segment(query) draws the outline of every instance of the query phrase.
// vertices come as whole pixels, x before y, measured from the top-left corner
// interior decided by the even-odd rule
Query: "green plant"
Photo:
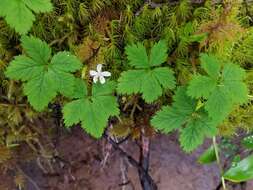
[[[68,52],[60,52],[56,54],[51,58],[51,48],[44,42],[36,38],[32,37],[28,37],[24,36],[21,40],[22,46],[27,54],[25,55],[16,56],[9,66],[6,71],[6,76],[12,79],[18,80],[22,80],[24,83],[24,93],[28,96],[28,100],[34,108],[38,111],[42,111],[48,104],[51,101],[56,97],[57,93],[60,93],[64,95],[69,96],[73,93],[74,89],[75,79],[74,75],[72,73],[76,71],[81,68],[81,64],[79,60]]]
[[[246,103],[248,99],[248,90],[246,85],[243,81],[246,76],[245,71],[237,65],[231,63],[221,62],[216,58],[212,56],[206,54],[202,54],[200,60],[201,58],[201,65],[202,69],[206,72],[208,76],[198,75],[194,75],[192,79],[189,83],[187,94],[194,98],[201,98],[206,101],[204,107],[205,109],[213,120],[219,123],[223,121],[235,107],[235,105]]]
[[[131,70],[123,72],[120,77],[118,86],[117,91],[121,94],[128,94],[128,95],[140,93],[145,101],[149,103],[154,101],[162,95],[164,90],[174,89],[175,85],[175,79],[172,70],[168,67],[161,67],[161,64],[165,62],[167,58],[167,46],[164,41],[160,41],[152,47],[150,52],[150,56],[148,56],[145,48],[140,42],[136,45],[130,45],[126,47],[126,52],[129,63],[132,67],[136,68],[135,70]]]
[[[0,17],[4,17],[7,23],[19,33],[22,34],[26,34],[32,26],[32,25],[35,20],[35,16],[33,12],[37,13],[48,12],[52,10],[53,8],[52,4],[51,4],[50,0],[10,0],[12,1],[6,0],[1,0],[0,3]]]
[[[90,94],[88,91],[87,86],[84,81],[80,80],[81,79],[76,79],[75,93],[71,96],[74,100],[66,104],[63,109],[64,118],[64,122],[66,126],[70,126],[76,124],[80,122],[82,123],[82,127],[90,134],[94,137],[99,138],[102,136],[107,125],[108,120],[110,116],[118,116],[119,112],[117,100],[113,93],[116,87],[114,82],[108,82],[105,84],[93,84]]]
[[[22,139],[28,131],[19,130],[19,126],[34,119],[31,115],[37,111],[49,120],[56,103],[63,116],[58,118],[59,122],[68,127],[80,124],[83,129],[93,137],[98,138],[103,137],[125,156],[138,170],[143,188],[156,189],[148,172],[149,138],[154,134],[154,130],[167,134],[175,130],[179,130],[179,139],[182,149],[188,153],[193,151],[208,138],[213,138],[213,144],[198,161],[202,163],[210,163],[217,160],[222,177],[222,186],[226,188],[225,179],[237,182],[252,179],[252,160],[251,156],[233,169],[224,168],[221,154],[226,156],[219,144],[219,136],[228,136],[232,138],[240,129],[249,134],[252,129],[252,67],[253,60],[251,51],[252,31],[250,8],[235,0],[219,2],[208,0],[203,3],[194,3],[188,0],[176,2],[157,0],[148,1],[138,0],[84,0],[52,0],[52,4],[49,0],[0,0],[0,16],[5,20],[0,20],[0,76],[1,80],[0,93],[0,124],[8,128],[6,134],[0,136],[1,144],[8,137],[7,145],[16,146],[15,139]],[[130,137],[137,141],[141,151],[139,163],[118,146]],[[101,71],[89,76],[91,68],[99,64],[103,63],[112,76],[108,82],[101,78],[99,85],[96,79],[101,77]],[[20,34],[26,34],[30,32],[35,37],[21,36],[21,46],[19,46]],[[244,141],[244,150],[251,147],[251,142]],[[16,56],[22,48],[24,54]],[[97,76],[92,82],[90,77]],[[15,33],[9,26],[19,33]],[[37,14],[46,12],[49,14]],[[250,174],[244,177],[244,173]],[[37,17],[35,22],[35,12]]]
[[[245,74],[243,70],[238,66],[231,63],[226,63],[221,73],[221,69],[222,65],[215,57],[205,54],[201,54],[201,66],[208,76],[198,75],[194,75],[188,86],[184,88],[180,87],[175,94],[174,98],[174,102],[171,107],[164,107],[152,120],[152,125],[157,129],[166,133],[170,132],[174,129],[180,129],[180,142],[185,151],[191,151],[203,142],[205,136],[213,137],[216,133],[216,128],[229,114],[233,110],[235,105],[241,104],[246,102],[248,93],[246,85],[243,81]]]
[[[154,117],[151,122],[152,126],[164,133],[168,133],[175,129],[180,129],[180,142],[182,147],[185,151],[189,152],[195,149],[198,145],[202,144],[205,137],[208,136],[210,137],[216,135],[216,126],[208,116],[207,112],[202,108],[198,108],[198,101],[191,98],[186,94],[186,87],[179,87],[176,92],[174,96],[174,101],[171,107],[167,106],[163,107]]]

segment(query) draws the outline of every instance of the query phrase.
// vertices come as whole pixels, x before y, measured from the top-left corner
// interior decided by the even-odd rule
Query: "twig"
[[[143,190],[157,190],[157,187],[155,183],[151,177],[140,164],[138,161],[137,161],[131,156],[119,147],[119,145],[106,134],[104,134],[104,136],[113,147],[115,150],[119,151],[119,153],[123,156],[128,159],[129,163],[134,167],[138,169],[139,175],[141,175],[142,180],[146,182],[144,183],[148,185],[144,187],[143,186]]]
[[[121,173],[122,183],[119,185],[122,186],[122,190],[126,190],[126,185],[130,184],[129,183],[128,177],[127,174],[127,167],[124,159],[126,158],[121,157],[120,162],[120,167]]]
[[[149,165],[150,147],[150,142],[149,138],[144,136],[144,131],[142,131],[141,141],[140,152],[141,152],[140,157],[140,164],[144,170],[146,175],[147,174],[148,174],[149,169]],[[143,189],[146,190],[153,190],[157,189],[156,185],[151,183],[153,182],[152,181],[148,181],[145,177],[142,172],[139,171],[139,176],[141,183]]]
[[[35,181],[23,171],[19,165],[16,165],[16,168],[20,171],[18,172],[22,173],[22,174],[26,179],[27,177],[28,182],[29,180],[35,188],[37,190],[41,190]]]

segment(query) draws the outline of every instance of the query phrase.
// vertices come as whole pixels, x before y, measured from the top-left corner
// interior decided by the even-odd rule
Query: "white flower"
[[[89,71],[91,77],[93,77],[93,82],[96,83],[97,83],[98,79],[102,85],[103,84],[105,83],[105,77],[110,77],[111,75],[111,73],[107,71],[102,71],[102,64],[98,64],[97,67],[97,71],[91,70],[90,69],[90,73]]]

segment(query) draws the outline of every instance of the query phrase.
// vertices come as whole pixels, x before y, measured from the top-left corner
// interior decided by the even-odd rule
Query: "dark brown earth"
[[[40,160],[40,168],[37,161],[34,161],[26,164],[22,164],[21,168],[29,179],[25,190],[141,190],[137,170],[133,167],[115,151],[111,149],[109,145],[103,140],[97,141],[87,136],[80,128],[76,127],[70,132],[61,137],[56,145],[55,150],[59,154],[56,158],[50,160],[52,168],[49,168],[44,159]],[[151,150],[150,172],[154,180],[157,184],[159,190],[215,190],[219,183],[219,174],[217,166],[214,164],[204,166],[197,163],[196,161],[198,157],[203,151],[204,147],[200,148],[192,154],[187,154],[182,151],[178,144],[176,134],[167,136],[159,135],[152,139]],[[135,144],[127,142],[123,145],[123,149],[128,152],[137,159],[138,157],[138,148]],[[126,185],[122,187],[122,174],[124,170],[130,182]],[[247,184],[246,190],[253,190],[253,182]],[[0,175],[1,183],[8,178],[8,173],[4,176]],[[109,156],[103,167],[103,162],[107,153]],[[14,186],[5,188],[9,190],[15,190]],[[204,146],[208,147],[208,141]],[[241,188],[233,188],[239,190]]]

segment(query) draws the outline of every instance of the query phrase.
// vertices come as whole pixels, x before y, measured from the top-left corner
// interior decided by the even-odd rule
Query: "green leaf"
[[[207,40],[205,39],[209,36],[208,35],[207,33],[202,33],[200,34],[195,34],[190,36],[188,40],[191,42],[197,42],[201,43],[202,41]]]
[[[52,5],[49,0],[1,0],[0,3],[0,15],[5,18],[6,22],[19,33],[22,34],[26,34],[32,26],[33,23],[35,19],[35,17],[32,11],[37,12],[48,12],[52,10]]]
[[[30,80],[26,83],[24,85],[24,92],[27,97],[28,95],[28,100],[33,107],[38,111],[43,111],[43,110],[48,104],[56,95],[57,94],[56,91],[54,82],[55,82],[47,72],[43,72],[37,77]]]
[[[10,7],[7,5],[11,4],[9,2],[9,0],[4,0],[0,1],[0,16],[3,17],[7,14],[7,10],[6,7]],[[11,3],[13,3],[12,1]]]
[[[57,70],[64,72],[73,72],[81,68],[81,64],[77,57],[73,55],[70,52],[64,51],[63,52],[59,52],[55,55],[54,56],[51,61],[54,69]]]
[[[244,70],[237,65],[231,64],[227,64],[224,66],[223,75],[224,85],[230,93],[233,102],[241,104],[244,103],[246,103],[248,99],[247,94],[248,96],[248,89],[246,85],[243,81],[245,79],[246,75]]]
[[[130,70],[122,73],[118,81],[119,82],[118,84],[117,91],[122,94],[128,94],[126,95],[141,93],[141,89],[142,83],[145,79],[146,81],[146,73],[148,73],[144,70]]]
[[[215,150],[213,146],[210,146],[198,159],[198,163],[203,164],[208,164],[212,163],[216,161],[216,157]]]
[[[217,131],[215,123],[210,119],[205,111],[201,109],[196,110],[197,102],[191,98],[186,94],[186,87],[179,87],[176,92],[173,98],[174,101],[171,107],[166,106],[161,109],[151,120],[151,124],[154,128],[159,130],[165,133],[168,133],[175,129],[180,129],[180,141],[181,145],[186,152],[189,152],[196,148],[199,145],[203,143],[204,137],[209,137],[215,135]]]
[[[84,96],[81,97],[81,92],[78,93],[77,99],[70,102],[65,105],[63,109],[64,121],[66,126],[71,126],[80,122],[83,129],[94,137],[99,138],[101,137],[107,125],[108,120],[110,116],[116,116],[119,114],[119,110],[117,100],[115,96],[112,96],[114,89],[115,84],[112,82],[108,82],[102,85],[100,84],[93,86],[92,92],[93,92],[91,97],[86,94],[87,88],[83,94]],[[82,86],[82,89],[85,85],[79,80],[77,80],[77,86]]]
[[[44,12],[49,12],[53,10],[53,7],[51,2],[49,1],[51,0],[23,0],[24,3],[32,10],[37,13]]]
[[[145,48],[143,44],[139,43],[135,45],[128,45],[125,50],[127,55],[128,60],[130,65],[136,68],[147,68],[149,67],[149,63],[147,53]]]
[[[70,97],[70,98],[77,99],[88,96],[88,93],[87,86],[84,80],[80,79],[81,78],[76,78],[75,81],[74,88],[74,92]]]
[[[118,93],[123,94],[131,95],[132,94],[136,94],[141,93],[142,97],[147,103],[151,103],[157,99],[162,95],[164,91],[175,88],[175,78],[170,68],[166,67],[162,67],[152,68],[153,66],[157,66],[162,64],[167,58],[167,46],[164,41],[160,41],[151,48],[151,52],[150,59],[148,59],[147,52],[144,46],[140,42],[136,45],[131,45],[126,47],[126,51],[127,57],[131,66],[133,66],[140,70],[131,70],[123,72],[120,77],[118,81],[118,85],[117,89]]]
[[[208,116],[205,112],[199,111],[201,112],[196,112],[192,114],[192,116],[188,121],[185,128],[181,129],[180,138],[180,143],[183,149],[187,152],[193,151],[195,149],[200,145],[203,143],[205,137],[211,137],[216,135],[217,134],[217,130],[216,126]]]
[[[159,82],[161,86],[165,89],[171,89],[175,88],[176,84],[174,74],[172,70],[170,68],[166,67],[158,67],[160,68],[155,68],[152,72],[153,74]]]
[[[244,138],[243,138],[242,142],[241,142],[244,147],[248,149],[253,149],[253,135],[249,135],[251,136],[248,136]]]
[[[150,57],[150,66],[158,66],[165,62],[167,58],[167,54],[168,48],[165,41],[161,40],[153,46],[151,50]]]
[[[156,113],[156,115],[152,118],[151,123],[151,125],[155,127],[156,129],[161,131],[164,133],[168,133],[175,129],[177,129],[181,127],[186,121],[187,119],[185,115],[181,114],[179,110],[173,110],[173,108],[166,106],[164,106],[160,111]]]
[[[246,158],[239,162],[234,166],[232,166],[229,170],[224,173],[223,177],[228,180],[234,182],[238,182],[236,183],[247,181],[253,179],[253,155],[251,155],[247,157]]]
[[[107,81],[106,85],[101,84],[99,83],[93,84],[92,94],[95,96],[105,96],[109,94],[113,94],[116,88],[116,83],[112,81],[108,82]]]
[[[196,101],[194,100],[186,94],[186,87],[179,87],[176,92],[174,96],[173,97],[173,105],[172,105],[175,110],[180,110],[180,113],[186,116],[190,116],[195,110],[196,106]]]
[[[247,102],[248,98],[248,90],[246,85],[243,81],[245,77],[245,71],[237,65],[230,63],[226,63],[222,70],[221,65],[216,57],[211,55],[203,54],[201,56],[202,68],[207,72],[208,76],[197,75],[193,77],[189,84],[187,92],[190,97],[197,98],[202,98],[207,101],[205,103],[205,108],[208,112],[209,116],[218,124],[222,122],[229,114],[233,109],[234,107]]]
[[[163,68],[158,68],[148,71],[150,70],[131,70],[122,73],[120,79],[119,77],[119,81],[118,88],[117,89],[119,93],[124,94],[129,94],[127,95],[140,93],[142,94],[142,98],[148,103],[150,103],[154,101],[159,98],[162,94],[163,90],[173,89],[175,86],[175,80],[172,72],[169,68],[161,67]]]
[[[64,118],[64,122],[65,126],[69,127],[75,124],[77,124],[83,120],[85,109],[87,109],[88,100],[87,100],[83,98],[79,98],[81,99],[74,100],[64,105],[63,112]]]
[[[209,76],[215,79],[219,79],[218,78],[220,74],[220,71],[221,65],[218,61],[216,57],[212,55],[205,54],[201,54],[200,58],[201,62],[201,67],[206,71]]]
[[[232,109],[233,104],[231,104],[231,100],[227,90],[224,87],[220,86],[221,87],[217,87],[209,97],[206,103],[205,108],[209,114],[211,118],[218,122],[221,122],[228,116]]]
[[[53,87],[54,86],[56,91],[67,97],[69,97],[73,94],[74,88],[75,78],[73,74],[71,73],[61,71],[54,69],[53,65],[50,65],[47,74],[48,72],[49,77],[54,81]]]
[[[42,111],[48,104],[57,94],[58,92],[64,95],[69,97],[73,94],[74,90],[75,82],[75,76],[71,73],[81,68],[81,62],[74,56],[67,52],[61,52],[55,55],[50,62],[51,50],[47,44],[39,39],[32,37],[22,37],[22,45],[26,51],[27,55],[17,56],[10,64],[7,68],[6,72],[6,76],[12,79],[17,80],[22,80],[24,83],[24,93],[28,96],[28,100],[33,107],[38,111]]]
[[[179,87],[181,88],[178,88],[173,98],[174,102],[173,101],[172,107],[165,106],[158,112],[156,114],[152,119],[151,121],[151,125],[155,127],[157,129],[163,132],[168,133],[175,129],[179,128],[184,124],[194,111],[195,107],[194,106],[195,104],[193,100],[185,95],[185,90],[187,90],[183,87]]]
[[[230,81],[228,82],[235,81],[241,81],[245,79],[246,78],[246,74],[244,70],[237,65],[231,63],[227,63],[224,67],[222,75],[223,75],[224,81]]]
[[[37,64],[37,62],[30,58],[22,55],[20,56],[16,56],[14,59],[7,68],[6,73],[5,71],[6,76],[10,78],[15,80],[19,80],[26,81],[38,76],[42,73],[44,69],[43,65],[41,65]]]
[[[39,39],[32,36],[30,37],[26,36],[22,36],[21,40],[21,44],[24,49],[29,57],[30,57],[39,64],[43,65],[47,64],[51,56],[51,50],[49,46],[43,41],[42,41]]]
[[[211,78],[204,76],[199,75],[195,75],[192,80],[191,80],[189,85],[188,88],[187,94],[192,97],[195,98],[199,98],[201,97],[208,98],[208,97],[213,90],[215,89],[216,85],[216,81]]]
[[[142,83],[140,91],[142,94],[143,99],[148,103],[152,103],[154,101],[160,96],[161,96],[163,91],[162,92],[161,84],[160,86],[159,82],[151,72],[150,72],[145,75],[145,80],[142,81]]]
[[[29,9],[23,2],[24,1],[16,0],[8,1],[8,3],[6,3],[4,2],[8,0],[1,0],[0,3],[0,7],[1,7],[6,10],[4,12],[4,16],[6,21],[10,26],[10,27],[15,28],[16,31],[21,34],[26,34],[30,28],[31,28],[34,21],[35,21],[35,17],[31,11]]]
[[[201,123],[198,122],[198,120],[192,120],[192,121],[188,123],[186,127],[181,129],[180,132],[180,138],[179,138],[182,149],[186,152],[190,152],[196,148],[203,143],[204,139],[204,134]]]
[[[81,64],[79,60],[68,52],[64,51],[65,52],[60,52],[58,53],[52,58],[51,63],[48,68],[48,73],[49,71],[51,77],[55,82],[55,86],[57,87],[57,91],[62,94],[68,97],[72,94],[74,90],[75,78],[73,74],[70,73],[73,72],[81,68]]]

